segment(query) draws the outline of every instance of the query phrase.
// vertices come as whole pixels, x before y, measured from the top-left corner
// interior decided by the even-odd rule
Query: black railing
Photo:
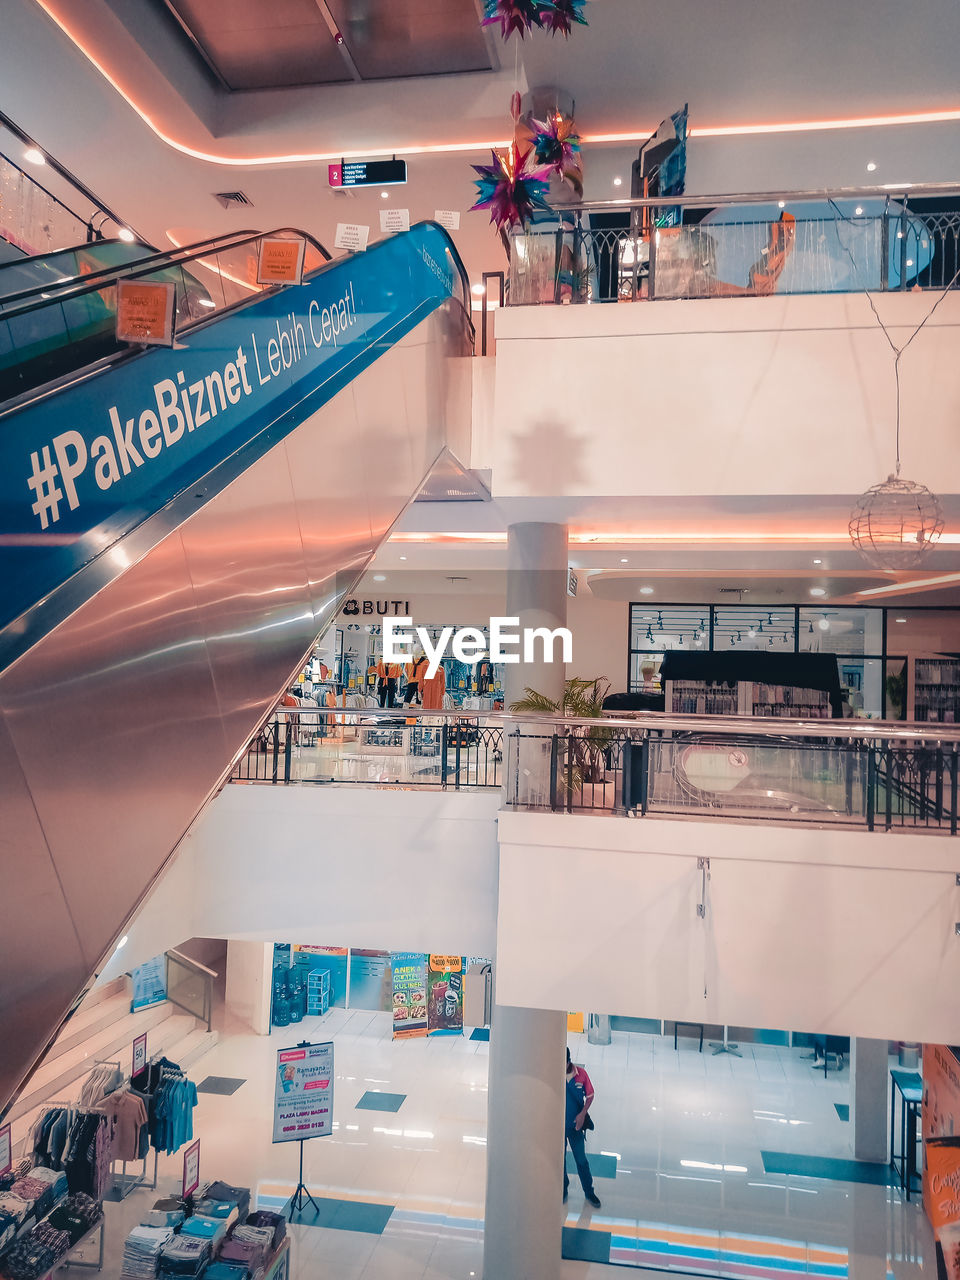
[[[630,717],[572,721],[480,711],[435,711],[413,708],[337,707],[280,708],[265,724],[235,765],[231,781],[245,783],[363,784],[381,787],[467,789],[504,788],[504,804],[512,808],[643,817],[649,815],[832,825],[880,830],[926,830],[957,835],[960,727],[940,725],[935,737],[925,725],[905,726],[872,721],[772,721],[768,718],[672,716],[649,712]]]

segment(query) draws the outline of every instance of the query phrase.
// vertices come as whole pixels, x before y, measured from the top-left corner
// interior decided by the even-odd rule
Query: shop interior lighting
[[[818,620],[817,626],[822,631],[828,631],[830,628],[830,623],[828,618],[824,615],[821,619]]]
[[[816,566],[822,565],[822,559],[814,559],[812,563]]]
[[[389,199],[389,192],[383,189],[380,194],[382,199]]]
[[[472,285],[472,293],[477,296],[482,296],[485,291],[484,287],[482,283],[476,283]]]
[[[400,561],[405,561],[407,560],[407,556],[403,555],[399,556]]]
[[[118,239],[126,243],[132,243],[135,239],[134,233],[129,228],[121,227],[117,233]]]
[[[623,556],[620,560],[621,565],[622,564],[627,564],[628,562],[628,558],[624,557]]]
[[[35,165],[44,165],[46,162],[45,157],[42,151],[35,147],[28,147],[23,154],[23,158],[28,162]]]
[[[873,172],[876,170],[877,166],[875,162],[869,162],[866,166],[867,172]]]
[[[816,597],[822,597],[826,595],[826,590],[821,587],[814,587],[809,590],[809,595]]]
[[[647,595],[653,594],[654,588],[650,586],[643,586],[639,588],[640,594]]]
[[[622,186],[622,178],[618,176],[613,178],[613,185],[617,187]]]

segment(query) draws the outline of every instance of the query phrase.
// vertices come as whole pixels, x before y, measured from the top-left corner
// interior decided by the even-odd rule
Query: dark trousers
[[[570,1148],[573,1154],[584,1195],[591,1195],[594,1191],[593,1181],[585,1150],[585,1131],[571,1128],[566,1130],[566,1141],[564,1149],[564,1156],[566,1157],[566,1143]],[[564,1193],[566,1196],[569,1186],[569,1179],[566,1168],[566,1158],[564,1158]]]
[[[396,695],[397,679],[393,677],[387,677],[380,680],[378,692],[379,696],[379,703],[381,707],[392,708],[396,705]]]

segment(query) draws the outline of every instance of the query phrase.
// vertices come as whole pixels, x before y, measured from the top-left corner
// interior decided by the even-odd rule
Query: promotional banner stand
[[[308,1201],[312,1204],[315,1210],[319,1214],[319,1206],[310,1193],[304,1182],[303,1175],[303,1160],[305,1139],[301,1138],[299,1142],[299,1172],[298,1183],[291,1200],[290,1215],[292,1220],[294,1212],[301,1213]],[[310,1041],[303,1041],[298,1043],[297,1048],[310,1048]]]

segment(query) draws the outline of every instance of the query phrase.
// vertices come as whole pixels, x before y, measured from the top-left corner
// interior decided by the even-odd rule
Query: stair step
[[[44,1061],[44,1066],[63,1056],[103,1031],[130,1016],[130,996],[125,990],[106,999],[99,1001],[88,1007],[86,1000],[64,1026],[60,1034],[46,1055]]]
[[[130,1014],[100,1030],[83,1043],[44,1063],[30,1080],[25,1091],[10,1110],[7,1120],[15,1120],[51,1100],[71,1100],[78,1096],[80,1082],[93,1069],[96,1059],[117,1059],[124,1073],[128,1075],[131,1063],[133,1039],[144,1031],[148,1033],[148,1055],[152,1056],[164,1050],[197,1025],[192,1015],[174,1012],[175,1007],[166,1003]]]
[[[129,1001],[130,989],[130,980],[128,974],[122,974],[111,981],[94,986],[86,995],[81,1005],[81,1011],[91,1008],[97,1004],[109,1000],[118,995],[125,995]]]
[[[189,1068],[213,1048],[219,1042],[219,1032],[215,1030],[208,1033],[202,1025],[193,1030],[170,1051],[169,1055],[185,1072],[189,1073]]]

